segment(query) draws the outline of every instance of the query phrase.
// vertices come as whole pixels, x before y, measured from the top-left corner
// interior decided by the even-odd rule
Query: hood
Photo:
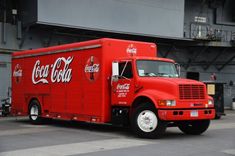
[[[183,84],[187,84],[185,85],[189,84],[200,85],[204,85],[204,83],[199,81],[189,79],[179,78],[173,78],[157,77],[146,77],[138,79],[141,81],[154,83],[167,84],[178,85]]]
[[[170,83],[174,83],[178,85],[181,84],[190,84],[199,85],[203,85],[205,84],[199,81],[189,79],[179,78],[165,78],[161,77],[160,79],[159,77],[157,81],[166,82]]]
[[[143,77],[145,78],[140,78],[138,81],[138,85],[144,87],[146,89],[155,89],[161,92],[176,96],[180,95],[179,94],[179,85],[204,85],[204,83],[197,81],[188,79],[178,78],[173,78],[155,77]],[[176,98],[178,98],[177,96]]]

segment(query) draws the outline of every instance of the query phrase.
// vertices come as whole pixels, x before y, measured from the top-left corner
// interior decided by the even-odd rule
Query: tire
[[[187,121],[178,123],[178,128],[183,132],[186,134],[195,135],[199,135],[206,131],[208,128],[210,124],[210,120],[200,120],[198,121],[194,120],[196,121]]]
[[[160,137],[164,133],[166,129],[166,125],[165,122],[161,121],[158,116],[157,113],[156,109],[153,107],[151,107],[151,103],[144,103],[144,104],[136,108],[133,112],[131,116],[131,126],[132,130],[138,137],[145,138],[156,138]]]
[[[215,119],[221,119],[221,115],[216,114],[215,117]]]
[[[41,115],[41,107],[38,101],[36,100],[34,100],[30,102],[29,109],[29,118],[32,124],[41,124],[42,122],[42,118],[40,117]]]

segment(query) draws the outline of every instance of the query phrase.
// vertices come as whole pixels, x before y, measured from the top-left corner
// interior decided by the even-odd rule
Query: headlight
[[[214,105],[214,104],[213,100],[209,99],[208,102],[209,107],[210,106]]]
[[[159,100],[158,103],[159,106],[176,106],[176,101],[174,100]]]
[[[176,106],[176,101],[174,100],[166,100],[166,106]]]

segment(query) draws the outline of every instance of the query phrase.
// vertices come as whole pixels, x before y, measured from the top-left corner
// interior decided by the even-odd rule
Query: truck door
[[[134,92],[134,86],[133,71],[132,62],[130,61],[126,61],[122,62],[119,62],[119,75],[117,80],[116,81],[112,81],[112,104],[115,105],[129,106],[131,103],[133,98]]]

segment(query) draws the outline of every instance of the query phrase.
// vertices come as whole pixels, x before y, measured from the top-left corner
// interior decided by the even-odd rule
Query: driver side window
[[[132,66],[131,62],[120,62],[119,65],[119,70],[120,76],[124,76],[126,78],[133,78]]]

